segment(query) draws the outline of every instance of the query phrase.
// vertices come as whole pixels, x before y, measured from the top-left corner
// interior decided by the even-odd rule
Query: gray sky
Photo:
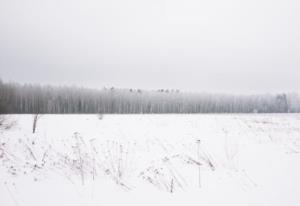
[[[256,93],[290,91],[300,92],[300,0],[146,0],[41,0],[0,0],[0,77],[5,81],[29,82],[33,83],[79,85],[99,88],[105,86],[148,89],[171,88],[191,91],[249,93]]]

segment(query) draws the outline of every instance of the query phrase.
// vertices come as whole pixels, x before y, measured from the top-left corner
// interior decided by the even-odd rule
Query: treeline
[[[104,88],[100,90],[74,87],[58,87],[34,85],[28,84],[22,85],[15,83],[4,83],[0,80],[0,113],[4,114],[15,113],[88,113],[99,113],[103,114],[110,113],[129,113],[206,113],[267,113],[300,112],[300,99],[297,94],[259,95],[220,95],[188,93],[183,93],[177,90],[168,90],[148,91],[128,89]]]

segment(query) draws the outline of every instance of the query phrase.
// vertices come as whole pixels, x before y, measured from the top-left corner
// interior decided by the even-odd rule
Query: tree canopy
[[[205,94],[181,92],[178,90],[168,90],[162,89],[155,91],[146,91],[138,89],[119,89],[115,88],[91,89],[78,87],[58,86],[45,86],[28,84],[6,83],[0,82],[0,113],[64,113],[118,113],[123,114],[152,113],[254,113],[252,112],[264,113],[300,112],[300,99],[298,94],[276,94],[254,95]]]

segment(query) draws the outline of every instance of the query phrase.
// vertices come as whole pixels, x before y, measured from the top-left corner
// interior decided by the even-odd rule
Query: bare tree
[[[213,94],[186,93],[168,89],[163,89],[156,91],[147,91],[136,89],[119,89],[113,87],[109,89],[105,88],[100,90],[74,87],[58,87],[34,85],[23,85],[12,83],[4,83],[0,81],[0,113],[4,114],[13,113],[28,113],[33,114],[56,113],[93,113],[97,114],[120,113],[194,113],[250,113],[255,112],[259,113],[300,112],[300,99],[298,94],[281,94],[277,95],[273,94],[259,95],[235,95]]]
[[[287,96],[286,94],[280,94],[276,96],[277,110],[280,112],[285,112],[285,113],[289,112],[289,107],[288,103]]]
[[[35,133],[37,125],[37,123],[39,119],[41,116],[40,114],[35,114],[33,118],[33,128],[32,129],[33,133]]]

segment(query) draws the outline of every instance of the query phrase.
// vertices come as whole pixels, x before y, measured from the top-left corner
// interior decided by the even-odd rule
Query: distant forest
[[[6,83],[0,81],[0,113],[5,114],[9,114],[13,113],[20,114],[27,113],[42,114],[46,113],[57,114],[89,113],[110,114],[114,113],[127,114],[152,113],[285,113],[289,112],[293,113],[300,112],[300,98],[298,94],[277,94],[255,95],[236,95],[185,93],[178,90],[171,90],[163,89],[155,91],[148,91],[132,89],[102,88],[101,90],[75,87],[44,86],[28,84]]]

